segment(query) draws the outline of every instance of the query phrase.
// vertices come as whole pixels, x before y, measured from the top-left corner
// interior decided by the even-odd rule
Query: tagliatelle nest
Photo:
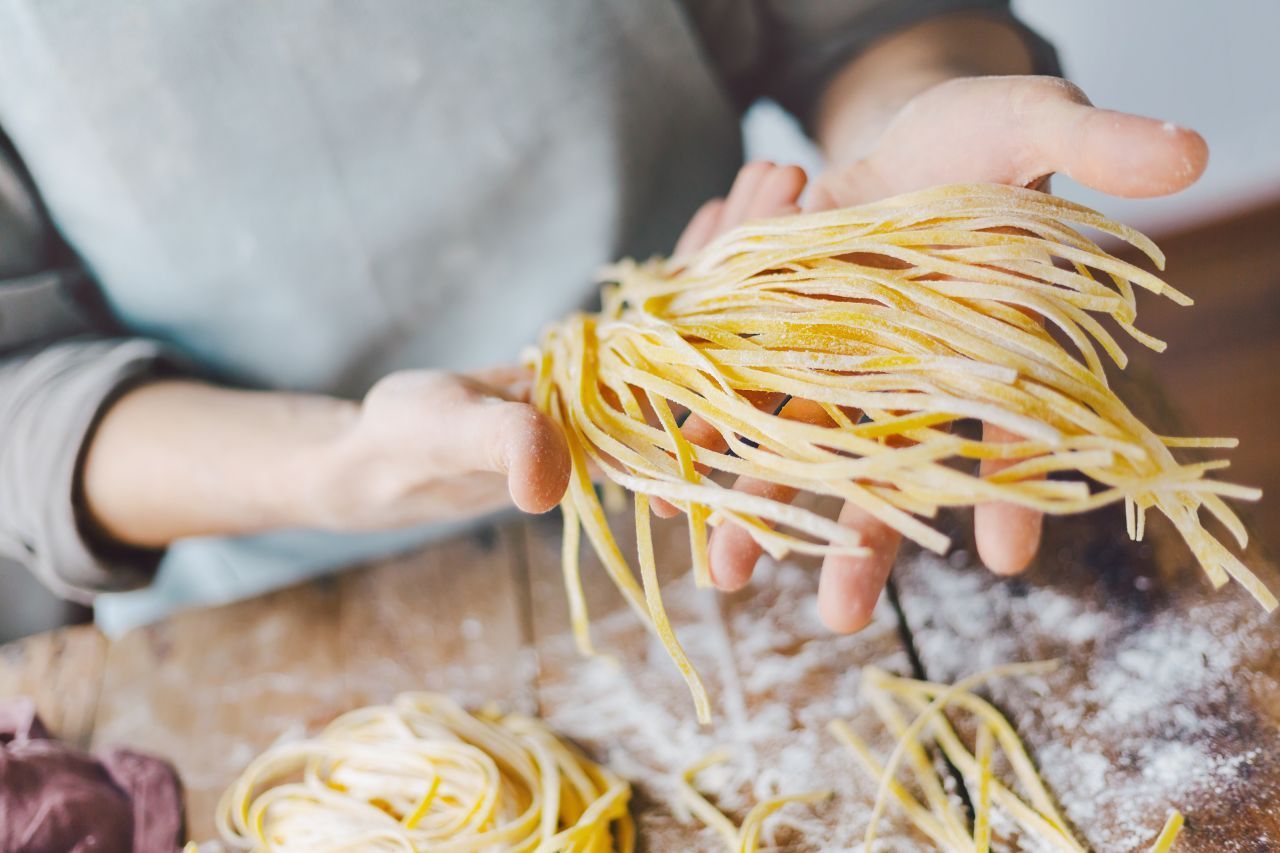
[[[814,512],[720,486],[704,471],[743,475],[849,501],[927,549],[944,552],[950,541],[927,523],[940,508],[1003,501],[1054,514],[1077,513],[1124,500],[1131,537],[1142,538],[1147,509],[1157,509],[1172,522],[1216,587],[1232,576],[1269,610],[1277,599],[1202,523],[1201,509],[1216,517],[1243,548],[1247,532],[1223,498],[1257,499],[1259,491],[1210,478],[1226,461],[1180,461],[1172,449],[1233,447],[1233,439],[1163,438],[1134,416],[1108,385],[1104,358],[1123,368],[1127,358],[1099,315],[1142,344],[1161,351],[1165,344],[1136,329],[1135,285],[1185,305],[1192,301],[1150,273],[1111,255],[1075,229],[1084,226],[1127,241],[1162,267],[1164,258],[1149,239],[1088,209],[1038,192],[992,185],[944,186],[848,209],[748,223],[714,241],[684,265],[665,260],[621,263],[607,270],[602,313],[574,315],[550,330],[528,360],[536,372],[534,402],[565,429],[574,473],[564,502],[564,565],[575,635],[582,650],[591,649],[577,558],[582,529],[629,603],[661,638],[692,689],[700,720],[709,719],[708,697],[667,622],[659,593],[649,526],[649,501],[661,497],[687,512],[695,574],[707,584],[707,525],[741,524],[768,553],[860,553],[858,534]],[[635,493],[639,581],[614,540],[590,478],[589,462],[611,483]],[[820,403],[830,421],[824,425],[790,420],[751,401],[784,396]],[[676,423],[681,409],[700,417],[720,433],[732,453],[714,452],[687,442]],[[1022,437],[1012,442],[974,440],[951,433],[951,423],[977,418]],[[982,477],[975,464],[980,459],[1012,460],[1012,466]],[[1045,479],[1055,472],[1075,472],[1085,477]]]
[[[432,851],[436,853],[475,853],[479,851],[535,851],[539,853],[591,853],[614,850],[632,853],[636,834],[628,809],[631,786],[611,771],[592,762],[537,719],[516,714],[468,713],[443,695],[406,692],[389,705],[365,707],[338,717],[313,739],[278,743],[257,757],[224,793],[217,808],[217,826],[224,841],[233,849],[255,851]]]

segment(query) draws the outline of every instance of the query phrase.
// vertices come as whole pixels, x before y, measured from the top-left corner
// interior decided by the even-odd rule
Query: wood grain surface
[[[33,699],[40,717],[52,733],[64,740],[83,747],[88,745],[92,737],[107,643],[106,639],[93,626],[75,626],[33,636],[0,646],[0,697],[26,696]]]
[[[340,712],[412,689],[443,690],[471,705],[489,701],[543,713],[557,728],[636,783],[634,807],[648,851],[719,850],[719,841],[683,814],[673,795],[673,774],[714,747],[729,747],[731,760],[698,776],[700,788],[737,820],[760,796],[829,788],[834,796],[816,807],[791,806],[770,822],[774,850],[855,850],[875,791],[822,729],[831,717],[844,717],[883,756],[892,745],[858,696],[858,677],[867,664],[946,681],[1005,661],[1057,658],[1061,667],[1046,678],[995,682],[988,692],[1012,720],[1081,838],[1100,851],[1145,850],[1171,808],[1182,809],[1189,823],[1175,851],[1280,851],[1280,625],[1234,587],[1213,591],[1170,529],[1153,521],[1147,542],[1129,543],[1116,512],[1049,521],[1045,548],[1033,569],[1020,579],[997,579],[976,564],[963,515],[947,520],[958,546],[947,558],[909,552],[894,571],[899,607],[883,600],[871,628],[850,638],[828,635],[815,617],[816,570],[801,563],[764,568],[749,589],[728,597],[693,588],[683,526],[679,521],[655,524],[667,607],[712,696],[716,717],[711,729],[697,727],[688,693],[661,647],[638,624],[593,559],[583,561],[595,643],[604,656],[585,659],[573,648],[559,566],[559,525],[555,517],[510,521],[406,555],[248,601],[179,615],[109,643],[91,627],[58,631],[4,646],[0,658],[0,696],[31,695],[54,734],[85,746],[127,745],[171,760],[187,785],[188,826],[195,839],[211,839],[217,795],[255,754],[278,739],[314,732]],[[882,828],[886,851],[930,849],[891,811]],[[1280,575],[1255,546],[1248,562],[1275,590]],[[631,529],[625,514],[614,521],[619,532]]]

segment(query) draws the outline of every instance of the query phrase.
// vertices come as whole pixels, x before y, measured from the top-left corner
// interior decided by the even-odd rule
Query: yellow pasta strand
[[[586,469],[593,464],[612,493],[620,488],[674,505],[687,513],[696,579],[707,584],[707,526],[740,525],[770,554],[865,554],[859,535],[812,511],[731,489],[711,475],[743,476],[847,500],[928,550],[945,551],[950,541],[926,522],[942,508],[1002,500],[1052,514],[1078,513],[1123,501],[1129,536],[1142,538],[1148,509],[1169,518],[1216,587],[1233,578],[1270,611],[1277,599],[1203,524],[1201,509],[1218,519],[1243,547],[1244,529],[1224,499],[1256,500],[1259,492],[1214,478],[1225,462],[1182,461],[1172,452],[1230,448],[1234,439],[1163,437],[1141,422],[1110,388],[1104,362],[1124,368],[1126,355],[1102,319],[1145,347],[1164,346],[1135,328],[1137,288],[1186,304],[1192,301],[1151,273],[1111,255],[1079,231],[1088,228],[1127,241],[1162,268],[1164,258],[1148,238],[1079,205],[1029,190],[991,185],[959,185],[934,188],[854,208],[749,223],[719,238],[687,261],[622,262],[606,270],[601,313],[576,315],[550,328],[525,360],[535,371],[534,402],[565,429],[575,470],[566,499],[565,563],[575,637],[589,651],[588,615],[579,588],[576,539],[581,528],[632,607],[680,662],[682,654],[652,590],[647,591],[618,547]],[[1022,439],[1005,443],[957,437],[947,427],[969,417],[1000,426]],[[675,425],[681,412],[696,417],[719,435],[728,454],[692,445]],[[811,401],[830,418],[826,424],[789,419],[777,410],[787,397]],[[681,665],[705,722],[710,714],[693,670]],[[999,458],[1015,464],[983,477],[971,460]],[[1066,471],[1076,479],[1043,479]]]
[[[936,717],[940,716],[951,700],[961,694],[968,693],[971,688],[998,676],[1036,674],[1049,671],[1056,665],[1052,662],[1039,662],[1030,664],[1011,664],[965,678],[939,692],[916,718],[902,733],[884,768],[884,778],[895,778],[898,765],[909,746],[919,738],[922,732]],[[1043,817],[1061,831],[1066,823],[1058,814],[1012,729],[1000,714],[996,714],[987,723],[993,725],[1022,782],[1031,792],[1033,801]],[[869,850],[874,839],[877,825],[887,803],[887,785],[882,781],[868,826],[865,843]],[[873,669],[878,682],[888,688],[897,682]],[[1017,746],[1009,748],[1011,742]]]
[[[1054,668],[1054,661],[1004,665],[970,676],[951,686],[893,676],[872,666],[864,669],[862,691],[887,729],[899,739],[887,761],[880,763],[844,720],[833,720],[828,727],[833,736],[846,746],[880,788],[864,839],[865,849],[872,849],[878,823],[890,798],[900,806],[911,824],[944,850],[985,853],[992,847],[992,815],[998,810],[1008,816],[1024,834],[1047,848],[1072,853],[1084,853],[1085,848],[1074,838],[1010,723],[988,702],[970,691],[995,678],[1043,673]],[[942,788],[935,762],[915,759],[934,745],[964,777],[973,807],[972,832],[954,826],[956,815],[955,803],[929,795],[929,790]],[[1153,845],[1150,853],[1167,853],[1182,827],[1182,815],[1174,810]],[[972,749],[962,741],[944,711],[967,711],[977,731]],[[1024,795],[1020,795],[993,774],[992,765],[997,746],[1013,770]],[[919,802],[897,774],[905,756],[915,785],[926,794],[927,807]],[[917,713],[910,725],[903,723],[900,707]]]
[[[257,757],[222,795],[215,818],[220,835],[232,848],[256,851],[311,851],[367,850],[475,853],[482,851],[593,853],[634,850],[634,828],[628,812],[630,785],[609,770],[592,762],[536,719],[520,715],[470,714],[440,694],[410,693],[398,695],[391,705],[362,708],[339,717],[314,739],[276,745]]]
[[[764,821],[775,812],[791,803],[815,803],[831,797],[830,791],[818,791],[772,798],[755,804],[739,827],[707,800],[695,787],[694,780],[697,774],[709,767],[729,760],[731,756],[727,750],[720,749],[713,752],[685,768],[677,780],[677,787],[681,800],[703,824],[715,830],[731,853],[757,853]]]
[[[993,737],[991,728],[984,724],[979,730],[976,747],[979,771],[977,799],[974,805],[975,816],[973,833],[974,847],[978,853],[989,853],[991,834],[990,819],[992,770],[991,766],[993,747]]]
[[[1175,809],[1169,816],[1162,830],[1150,849],[1150,853],[1167,853],[1172,847],[1180,833],[1184,822],[1184,816]]]

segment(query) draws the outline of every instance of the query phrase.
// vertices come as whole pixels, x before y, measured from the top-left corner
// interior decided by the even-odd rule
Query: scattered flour
[[[909,667],[898,640],[895,613],[883,602],[868,630],[853,636],[834,636],[822,627],[816,613],[816,573],[787,563],[762,567],[750,591],[729,598],[695,588],[687,576],[663,586],[664,597],[680,638],[707,683],[716,717],[714,726],[704,730],[696,724],[689,695],[661,647],[639,627],[631,613],[622,610],[593,621],[593,635],[601,649],[627,661],[625,671],[605,659],[575,660],[568,652],[569,637],[551,639],[544,660],[564,661],[562,672],[543,669],[543,712],[554,727],[591,747],[637,786],[638,796],[659,801],[666,808],[646,811],[640,831],[651,841],[690,819],[677,797],[674,781],[680,769],[718,747],[730,748],[733,758],[698,775],[698,785],[739,822],[754,802],[781,794],[828,789],[836,795],[821,806],[789,806],[768,821],[765,840],[773,849],[792,851],[858,851],[876,789],[824,728],[832,718],[851,718],[859,713],[858,684],[862,665],[873,664],[905,673]],[[920,841],[892,815],[882,822],[877,851],[922,850]],[[858,732],[884,754],[893,742],[880,730]],[[696,849],[719,850],[723,842],[705,830]],[[797,694],[810,700],[797,706]]]
[[[1243,694],[1242,679],[1270,679],[1250,664],[1268,653],[1256,609],[1208,596],[1202,602],[1151,609],[1117,606],[1071,589],[1068,578],[1061,585],[1000,582],[964,557],[945,560],[922,553],[913,557],[907,577],[910,590],[928,590],[927,596],[904,593],[904,606],[920,656],[933,679],[950,680],[1007,661],[1059,658],[1062,669],[1043,678],[993,682],[989,692],[1011,715],[1068,819],[1099,850],[1143,850],[1153,839],[1172,807],[1205,821],[1230,820],[1232,802],[1266,803],[1268,794],[1250,782],[1251,767],[1269,759],[1273,781],[1280,756],[1280,731],[1259,719]],[[1136,577],[1132,588],[1145,593],[1152,585]],[[1280,849],[1280,837],[1263,846],[1238,849]],[[1043,699],[1028,698],[1028,690],[1041,694]]]

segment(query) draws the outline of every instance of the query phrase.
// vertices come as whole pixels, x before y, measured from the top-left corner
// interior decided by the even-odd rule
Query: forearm
[[[1020,32],[1001,20],[979,14],[959,13],[929,19],[885,38],[851,62],[833,78],[817,107],[814,132],[830,167],[848,166],[862,159],[873,149],[889,121],[915,96],[937,84],[956,77],[1019,74],[1033,71],[1032,55]]]
[[[275,528],[304,525],[311,521],[314,480],[325,449],[356,418],[357,405],[327,397],[229,390],[189,381],[165,381],[147,384],[130,391],[112,405],[93,434],[82,467],[82,494],[92,522],[106,538],[132,545],[154,548],[188,536],[245,534]]]

